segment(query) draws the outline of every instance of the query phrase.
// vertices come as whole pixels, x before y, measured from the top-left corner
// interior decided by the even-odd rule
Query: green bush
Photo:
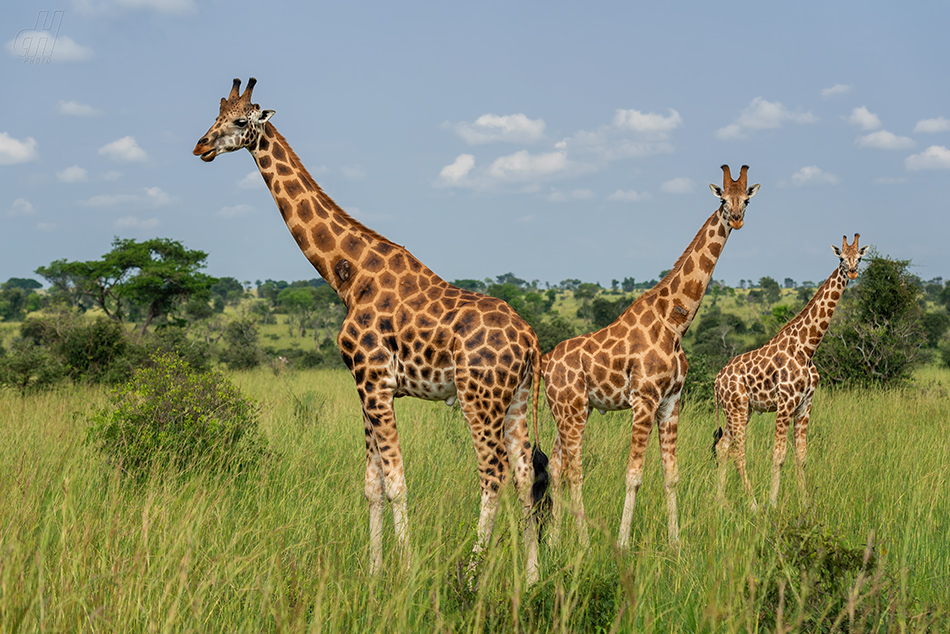
[[[13,341],[8,352],[0,356],[0,385],[13,388],[23,394],[52,387],[62,378],[65,370],[59,360],[45,348],[28,339],[18,338]]]
[[[250,369],[261,365],[263,354],[259,345],[259,336],[257,326],[251,319],[239,319],[229,323],[224,330],[223,339],[226,348],[221,354],[221,360],[232,369]]]
[[[136,370],[128,384],[112,393],[110,404],[91,414],[86,440],[107,456],[109,461],[131,474],[140,476],[148,473],[152,466],[171,465],[182,468],[192,465],[209,468],[246,466],[262,455],[265,444],[258,430],[258,408],[218,372],[198,372],[175,354],[153,355],[151,365]]]

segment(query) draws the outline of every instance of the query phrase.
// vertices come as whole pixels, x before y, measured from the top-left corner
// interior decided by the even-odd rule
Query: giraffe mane
[[[398,247],[395,243],[373,230],[367,227],[344,211],[330,196],[326,194],[309,173],[301,160],[283,136],[269,120],[265,125],[265,133],[273,135],[277,140],[281,142],[286,151],[291,162],[301,175],[305,177],[308,185],[312,187],[321,200],[333,209],[334,213],[338,213],[349,221],[360,231],[381,242]]]

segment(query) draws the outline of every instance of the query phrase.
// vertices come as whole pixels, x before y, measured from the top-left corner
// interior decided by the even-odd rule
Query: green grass
[[[778,509],[752,514],[731,466],[725,509],[715,501],[715,473],[710,450],[715,421],[714,412],[686,409],[681,415],[679,444],[681,548],[667,546],[662,473],[655,439],[651,441],[644,484],[635,509],[632,548],[626,553],[615,549],[630,434],[629,413],[592,414],[585,439],[585,500],[591,527],[591,550],[578,550],[572,521],[566,516],[561,545],[541,547],[542,581],[526,588],[513,491],[507,490],[475,593],[458,580],[474,538],[478,499],[474,451],[460,413],[441,404],[400,398],[397,404],[408,485],[413,564],[407,574],[400,570],[388,512],[384,537],[384,571],[377,579],[368,574],[368,515],[363,493],[363,435],[358,401],[349,376],[343,371],[272,372],[268,369],[234,376],[236,383],[261,404],[262,426],[276,454],[259,472],[215,477],[191,473],[153,477],[143,485],[128,484],[82,444],[85,413],[105,403],[104,391],[78,388],[20,398],[9,391],[0,394],[0,631],[179,632],[508,632],[730,632],[775,631],[775,583],[786,582],[781,608],[784,631],[832,631],[838,618],[837,631],[947,631],[950,626],[950,499],[950,371],[921,370],[915,387],[897,391],[818,392],[814,403],[807,470],[812,505],[800,507],[791,457],[785,467]],[[852,572],[843,582],[844,589],[860,588],[857,621],[838,611],[820,614],[834,597],[795,589],[801,573],[774,549],[780,530],[800,524],[819,527],[849,547],[862,551],[871,538],[878,564],[860,584]],[[750,474],[759,501],[767,499],[773,415],[752,418],[748,448]],[[550,452],[555,434],[548,414],[542,421],[542,445]]]

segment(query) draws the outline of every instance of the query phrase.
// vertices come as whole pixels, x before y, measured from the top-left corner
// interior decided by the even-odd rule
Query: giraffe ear
[[[260,123],[264,123],[268,121],[275,113],[275,111],[267,109],[268,110],[262,110],[259,120]]]
[[[830,246],[837,257],[842,258],[842,252],[841,247],[833,244]]]
[[[716,197],[721,199],[724,195],[722,188],[714,184],[708,184],[712,192]]]
[[[760,184],[756,184],[748,188],[747,193],[747,197],[750,198],[754,196],[757,192],[760,187]]]
[[[861,247],[859,250],[859,257],[863,257],[868,250],[869,249],[869,245],[868,245]]]

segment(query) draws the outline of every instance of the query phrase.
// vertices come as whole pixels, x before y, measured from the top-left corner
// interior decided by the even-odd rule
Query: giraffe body
[[[569,486],[581,542],[586,546],[589,540],[583,508],[581,451],[584,431],[590,412],[632,409],[633,431],[626,475],[626,495],[617,542],[623,547],[628,544],[636,495],[642,483],[644,453],[654,424],[658,426],[667,497],[668,535],[671,543],[678,543],[678,526],[676,492],[678,473],[675,451],[680,399],[688,364],[680,343],[698,308],[731,229],[741,228],[749,199],[757,192],[759,185],[747,187],[747,166],[743,166],[739,179],[732,180],[728,166],[724,166],[724,187],[710,186],[722,204],[704,224],[668,275],[655,287],[638,298],[618,318],[604,329],[564,341],[543,357],[542,368],[548,401],[557,424],[558,434],[550,463],[551,482],[557,493],[564,476]],[[562,497],[555,494],[551,532],[552,542],[559,538]]]
[[[532,458],[527,426],[527,407],[533,391],[536,426],[541,354],[535,333],[505,302],[449,285],[406,250],[351,218],[325,194],[269,120],[273,113],[250,102],[253,77],[242,96],[236,79],[229,98],[222,99],[218,119],[193,152],[207,162],[218,154],[246,147],[251,152],[291,234],[306,257],[343,300],[348,312],[336,341],[356,384],[363,412],[366,457],[365,494],[370,506],[370,570],[376,573],[382,566],[382,520],[385,501],[392,503],[397,540],[407,566],[410,562],[407,510],[407,488],[393,406],[394,398],[408,396],[451,403],[458,400],[476,448],[481,492],[481,508],[473,557],[486,546],[492,530],[500,487],[511,471],[526,517],[531,516]],[[524,523],[529,583],[538,580],[536,524],[531,520]]]
[[[826,332],[838,303],[849,281],[857,276],[857,266],[868,247],[858,247],[859,234],[855,234],[854,245],[848,245],[845,237],[842,248],[831,247],[842,261],[799,314],[791,320],[764,346],[734,357],[718,374],[715,383],[715,398],[726,417],[726,428],[717,430],[714,445],[720,464],[719,483],[720,500],[724,497],[726,457],[732,454],[753,510],[757,505],[746,470],[745,435],[751,412],[776,412],[776,418],[771,487],[769,501],[773,507],[777,502],[781,470],[785,460],[789,427],[794,426],[794,434],[798,482],[803,501],[806,497],[804,470],[806,457],[807,431],[813,396],[820,378],[812,358]]]

